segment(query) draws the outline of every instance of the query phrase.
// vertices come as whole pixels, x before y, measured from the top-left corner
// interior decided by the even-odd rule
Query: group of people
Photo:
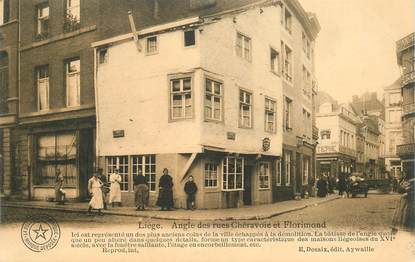
[[[317,189],[317,196],[320,197],[325,197],[329,194],[335,194],[334,189],[337,188],[339,192],[337,193],[341,196],[344,196],[344,192],[346,191],[347,187],[347,174],[343,173],[341,173],[338,177],[337,179],[333,176],[322,175],[317,181],[316,185]]]
[[[117,168],[110,176],[108,184],[106,177],[102,173],[102,169],[99,169],[88,182],[88,190],[91,196],[91,199],[89,203],[88,214],[93,210],[98,210],[98,214],[102,215],[101,209],[107,209],[106,200],[109,193],[109,204],[121,206],[121,188],[120,186],[122,179]],[[162,211],[171,211],[174,205],[173,194],[173,178],[171,177],[167,168],[165,168],[162,175],[159,180],[159,193],[156,205],[160,207]],[[139,170],[133,181],[134,186],[135,204],[137,211],[143,211],[148,202],[149,192],[148,181],[141,171]],[[195,207],[195,198],[197,190],[197,186],[190,175],[188,180],[184,186],[184,190],[187,195],[187,209],[193,210]]]

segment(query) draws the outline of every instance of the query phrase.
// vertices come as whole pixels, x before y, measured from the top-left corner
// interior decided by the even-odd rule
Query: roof
[[[385,87],[384,86],[384,90],[400,90],[401,88],[401,80],[399,77],[397,80],[392,83],[392,84]]]

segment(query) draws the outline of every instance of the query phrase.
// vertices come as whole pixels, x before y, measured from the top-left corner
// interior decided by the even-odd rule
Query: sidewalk
[[[110,208],[102,211],[106,215],[110,215],[131,216],[152,219],[179,220],[206,220],[210,221],[221,220],[251,220],[266,219],[286,213],[303,209],[312,206],[316,206],[339,198],[339,195],[331,195],[325,198],[313,198],[298,200],[292,200],[263,205],[251,206],[239,208],[200,210],[196,210],[192,211],[180,209],[169,211],[161,211],[157,208],[150,208],[145,211],[137,211],[132,207],[120,207]],[[39,201],[3,201],[0,206],[49,210],[59,210],[67,212],[86,213],[88,207],[88,203],[67,203],[64,205],[57,205],[53,202]]]

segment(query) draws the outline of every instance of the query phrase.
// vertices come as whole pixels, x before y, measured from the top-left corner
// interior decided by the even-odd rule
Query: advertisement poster
[[[0,261],[290,261],[415,261],[414,168],[415,144],[414,1],[408,0],[177,0],[0,0]]]

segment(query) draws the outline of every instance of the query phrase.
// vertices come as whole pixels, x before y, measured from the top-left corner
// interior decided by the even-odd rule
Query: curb
[[[197,218],[193,219],[189,217],[185,218],[166,217],[162,215],[148,215],[136,213],[127,213],[112,211],[104,211],[104,215],[108,215],[125,216],[151,219],[168,220],[194,220],[217,221],[240,220],[263,220],[268,219],[284,214],[300,210],[330,202],[341,198],[339,197],[333,197],[335,198],[325,199],[316,203],[312,203],[303,205],[298,207],[290,208],[283,210],[275,212],[271,212],[270,214],[258,216],[247,216],[243,217],[233,216],[222,218],[215,218],[211,219],[207,218],[201,219]],[[5,207],[24,208],[40,210],[47,210],[62,211],[66,212],[75,213],[86,214],[87,210],[75,209],[67,209],[59,207],[49,206],[50,207],[40,206],[33,206],[24,204],[12,203],[6,203],[2,202],[1,207]]]

